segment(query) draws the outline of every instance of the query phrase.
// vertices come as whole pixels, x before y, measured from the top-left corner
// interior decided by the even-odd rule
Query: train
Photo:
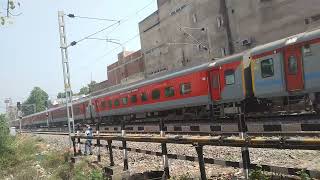
[[[150,119],[159,117],[178,118],[221,118],[232,117],[240,113],[244,113],[250,116],[265,114],[320,113],[320,28],[292,36],[266,44],[257,46],[249,50],[196,66],[164,74],[153,78],[149,78],[127,85],[118,87],[108,91],[73,102],[74,119],[76,124],[82,124],[102,122],[115,122],[128,119]],[[67,127],[67,114],[66,105],[23,117],[20,124],[25,128],[58,127]],[[14,125],[18,127],[20,121],[16,121]]]

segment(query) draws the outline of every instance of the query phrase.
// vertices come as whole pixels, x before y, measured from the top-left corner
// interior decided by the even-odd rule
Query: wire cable
[[[85,38],[79,39],[81,40],[71,42],[69,46],[73,46],[79,43],[80,42],[85,40],[99,33],[104,31],[117,24],[119,24],[122,22],[118,21],[117,22],[110,25],[94,33],[90,34],[89,35],[84,37]]]
[[[111,21],[117,21],[116,22],[112,24],[94,33],[88,35],[81,39],[80,40],[71,42],[69,46],[73,46],[79,43],[80,42],[85,40],[89,38],[106,30],[116,25],[118,25],[118,27],[125,22],[129,20],[134,17],[132,14],[128,14],[130,15],[126,16],[120,20],[117,20],[119,21],[113,20]],[[154,1],[152,0],[151,3],[148,4],[134,13],[135,14],[137,14],[145,9],[154,3]],[[80,17],[89,19],[90,17],[74,16],[76,15],[70,14],[67,16],[73,18],[73,16],[76,17]],[[116,28],[109,32],[109,34],[115,31],[118,28]],[[102,20],[103,18],[90,18],[92,19],[100,19]],[[108,19],[110,20],[112,19]]]
[[[110,54],[119,48],[122,47],[131,41],[137,38],[137,36],[138,38],[140,34],[139,33],[135,35],[126,41],[122,43],[121,43],[116,47],[110,50],[103,55],[97,58],[92,62],[88,63],[87,65],[82,67],[82,69],[86,68],[87,70],[88,66],[90,66],[94,65],[100,61],[106,56]]]
[[[79,16],[72,14],[64,14],[67,16],[71,18],[79,18],[83,19],[96,20],[109,21],[113,21],[114,22],[119,20],[110,19],[102,18],[89,17],[83,16]]]

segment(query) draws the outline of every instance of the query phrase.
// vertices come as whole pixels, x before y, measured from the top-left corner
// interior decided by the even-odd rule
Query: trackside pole
[[[97,161],[100,162],[101,162],[101,152],[100,145],[101,147],[100,140],[100,130],[99,132],[100,126],[98,122],[96,127],[97,131],[96,129],[97,137],[97,142],[98,150]]]
[[[249,178],[249,173],[250,161],[249,150],[247,146],[243,146],[245,147],[241,147],[243,170],[244,177],[248,180]],[[245,121],[245,115],[239,111],[240,112],[238,116],[239,119],[238,126],[240,133],[240,137],[244,139],[247,137],[247,127]]]
[[[112,140],[108,140],[107,142],[108,144],[109,158],[110,162],[110,166],[114,166],[113,153],[112,144]]]
[[[127,148],[127,144],[125,140],[122,141],[123,149],[123,158],[124,166],[123,170],[126,171],[128,170],[128,159]],[[121,124],[121,129],[122,137],[125,137],[126,135],[125,124],[125,120],[123,120]]]
[[[170,174],[168,160],[167,151],[167,147],[166,143],[161,143],[162,152],[163,160],[163,165],[164,173],[163,175],[164,179],[168,179],[170,178]],[[163,120],[161,117],[160,122],[160,135],[161,137],[165,137],[165,129]]]
[[[72,137],[72,141],[73,147],[74,156],[77,156],[76,145],[75,139],[76,138]]]
[[[206,175],[205,166],[203,154],[203,145],[198,144],[196,145],[195,146],[198,157],[199,167],[200,168],[201,180],[207,180]]]
[[[63,11],[59,11],[58,14],[59,29],[60,39],[60,45],[62,60],[63,71],[64,85],[65,92],[66,98],[67,119],[68,123],[69,141],[69,147],[71,150],[72,142],[71,137],[74,132],[75,132],[74,121],[74,115],[72,101],[72,94],[71,85],[70,74],[68,58],[68,50],[67,52],[68,47],[66,35],[66,29],[65,25],[64,18],[65,15]]]
[[[77,139],[77,147],[78,151],[77,154],[80,155],[81,155],[81,142],[79,137]],[[76,131],[76,135],[79,136],[80,136],[80,126],[78,123],[77,125],[76,128],[77,126]]]

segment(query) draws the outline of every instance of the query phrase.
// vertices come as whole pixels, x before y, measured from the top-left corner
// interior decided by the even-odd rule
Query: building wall
[[[116,67],[118,67],[118,61],[112,64],[107,67],[107,73],[108,79],[110,86],[114,85],[119,84],[121,80],[120,79],[120,69]]]
[[[296,34],[306,31],[319,26],[320,22],[316,20],[320,19],[320,0],[309,0],[305,1],[297,0],[243,0],[239,1],[235,0],[228,0],[227,5],[230,21],[230,26],[232,30],[232,36],[234,47],[236,52],[239,52],[254,46],[270,42]],[[251,41],[252,45],[243,45],[243,41],[247,40]]]
[[[178,0],[158,0],[158,10],[139,23],[142,52],[143,51],[145,55],[146,76],[153,76],[163,72],[169,71],[199,64],[223,57],[223,56],[240,52],[258,45],[273,41],[320,26],[320,0],[310,0],[306,1],[298,0]]]
[[[217,18],[223,18],[221,14],[225,8],[221,6],[221,0],[181,0],[177,1],[169,0],[158,0],[158,10],[145,19],[139,25],[142,49],[145,54],[146,76],[152,76],[162,72],[169,71],[199,64],[206,62],[215,58],[219,58],[227,54],[228,54],[228,42],[226,27],[222,24],[218,24]],[[220,53],[223,49],[224,54]]]
[[[109,87],[110,87],[110,83],[109,80],[105,80],[107,81],[104,81],[97,83],[94,85],[93,84],[92,91],[92,92],[101,91],[99,90],[105,89]]]
[[[108,86],[111,86],[121,84],[129,83],[140,80],[144,78],[144,68],[145,70],[144,61],[144,56],[143,54],[140,50],[135,52],[125,51],[118,54],[118,61],[113,64],[109,65],[107,69],[108,70],[107,75],[108,73]]]

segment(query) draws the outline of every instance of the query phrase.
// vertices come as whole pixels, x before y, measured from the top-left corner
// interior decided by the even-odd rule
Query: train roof
[[[209,67],[215,67],[225,64],[241,60],[243,59],[243,53],[239,53],[237,54],[231,55],[221,59],[219,59],[211,63],[210,63]]]
[[[320,38],[320,29],[315,29],[317,30],[309,31],[295,35],[282,39],[269,43],[255,47],[251,50],[251,56],[253,56],[261,54],[265,52],[272,51],[281,48],[285,46],[296,44],[306,41],[312,40],[318,38]]]
[[[200,71],[208,68],[210,63],[206,63],[204,64],[203,64],[188,68],[180,70],[173,71],[169,73],[160,75],[156,77],[149,78],[130,84],[123,87],[117,88],[117,89],[94,96],[91,98],[100,98],[100,97],[116,93],[121,92],[133,90],[139,88],[139,87],[149,85],[153,83],[157,83],[165,80],[181,76],[194,72]]]

